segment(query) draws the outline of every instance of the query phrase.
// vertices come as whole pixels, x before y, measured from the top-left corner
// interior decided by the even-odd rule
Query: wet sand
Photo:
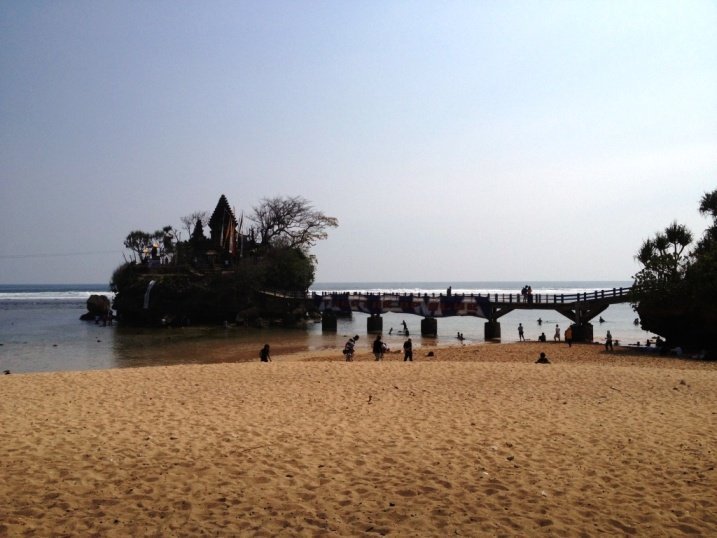
[[[343,535],[445,536],[450,535],[717,535],[717,363],[657,357],[622,348],[607,354],[601,346],[528,343],[416,349],[413,363],[404,363],[400,354],[388,354],[380,364],[363,348],[352,363],[344,362],[336,350],[275,355],[273,363],[202,364],[63,373],[12,374],[0,377],[0,536],[50,536]],[[533,364],[542,349],[552,359],[549,365]]]

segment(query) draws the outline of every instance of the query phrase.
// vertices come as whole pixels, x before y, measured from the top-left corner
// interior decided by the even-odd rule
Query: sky
[[[248,213],[265,197],[299,195],[340,223],[312,251],[318,260],[316,282],[376,281],[629,280],[640,267],[633,257],[643,241],[677,220],[699,236],[710,222],[697,212],[701,196],[717,185],[717,1],[596,1],[272,1],[0,1],[0,283],[105,283],[123,260],[123,240],[131,230],[153,231],[167,225],[181,228],[180,218],[198,210],[212,211],[223,193],[238,213]]]

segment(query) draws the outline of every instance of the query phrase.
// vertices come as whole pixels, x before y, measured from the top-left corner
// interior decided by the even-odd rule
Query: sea
[[[358,349],[369,349],[372,338],[367,333],[367,314],[354,312],[351,318],[339,318],[337,331],[325,333],[320,323],[309,323],[301,329],[269,328],[262,329],[236,326],[141,328],[123,326],[116,323],[111,326],[79,320],[86,311],[86,300],[94,293],[114,297],[106,284],[66,284],[60,285],[0,285],[0,370],[13,373],[32,372],[77,371],[144,366],[162,366],[258,360],[259,349],[266,343],[270,344],[274,356],[291,352],[335,349],[339,361],[344,343],[349,336],[359,335]],[[526,285],[530,285],[534,294],[575,294],[631,286],[631,281],[568,281],[562,282],[352,282],[317,283],[309,290],[316,293],[329,292],[441,294],[451,287],[452,294],[516,294]],[[383,339],[391,349],[400,349],[404,336],[397,334],[405,320],[415,348],[460,345],[457,335],[462,334],[464,344],[484,343],[484,319],[470,316],[438,318],[438,333],[436,337],[421,337],[419,315],[387,313],[383,315]],[[555,325],[566,328],[571,320],[553,310],[515,310],[500,318],[502,343],[518,341],[518,325],[523,324],[526,339],[535,341],[543,331],[551,341]],[[656,337],[635,324],[637,315],[629,303],[612,305],[600,315],[604,321],[593,320],[595,341],[603,341],[607,330],[622,344],[635,344]]]

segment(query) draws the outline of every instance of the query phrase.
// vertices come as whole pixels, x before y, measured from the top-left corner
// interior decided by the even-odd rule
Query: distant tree
[[[166,226],[152,233],[136,230],[129,233],[124,240],[124,247],[132,251],[134,260],[141,259],[155,247],[157,250],[157,254],[161,257],[165,255],[174,253],[175,249],[175,241],[176,231],[170,226]]]
[[[693,235],[685,226],[674,223],[642,244],[636,256],[643,267],[635,276],[632,295],[633,306],[640,316],[642,328],[664,337],[670,345],[715,350],[717,346],[714,335],[717,324],[717,190],[703,196],[699,208],[701,213],[711,216],[714,221],[692,251],[687,250],[693,242]]]
[[[664,232],[655,234],[654,238],[645,240],[635,258],[643,265],[643,269],[636,275],[636,286],[654,286],[679,281],[683,276],[689,262],[689,257],[685,250],[692,242],[692,234],[686,227],[675,222],[666,228]]]
[[[251,223],[248,233],[262,247],[275,247],[298,248],[305,252],[318,241],[324,239],[328,236],[327,229],[338,226],[338,220],[313,209],[312,205],[301,196],[292,197],[276,197],[263,199],[260,204],[254,207],[252,213],[248,218]]]
[[[180,218],[183,228],[187,233],[187,237],[191,237],[192,233],[196,226],[197,221],[201,221],[204,227],[207,225],[209,217],[209,212],[205,210],[203,211],[196,211],[190,214]]]
[[[124,246],[132,252],[134,260],[141,259],[151,246],[152,242],[152,237],[149,233],[138,230],[129,232],[124,241]]]

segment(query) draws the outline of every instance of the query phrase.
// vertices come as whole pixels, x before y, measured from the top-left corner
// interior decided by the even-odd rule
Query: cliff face
[[[713,359],[717,348],[717,341],[714,327],[717,327],[717,312],[710,310],[696,308],[694,304],[683,298],[679,299],[673,297],[672,300],[643,300],[637,305],[636,310],[639,315],[642,328],[658,335],[664,338],[668,347],[681,347],[689,350],[700,351],[705,350]]]
[[[279,299],[270,297],[248,284],[234,272],[218,272],[204,274],[188,271],[166,274],[145,271],[134,267],[117,280],[114,306],[120,322],[144,326],[167,325],[240,323],[262,325],[269,322],[293,325],[306,318],[305,300],[301,299]]]

